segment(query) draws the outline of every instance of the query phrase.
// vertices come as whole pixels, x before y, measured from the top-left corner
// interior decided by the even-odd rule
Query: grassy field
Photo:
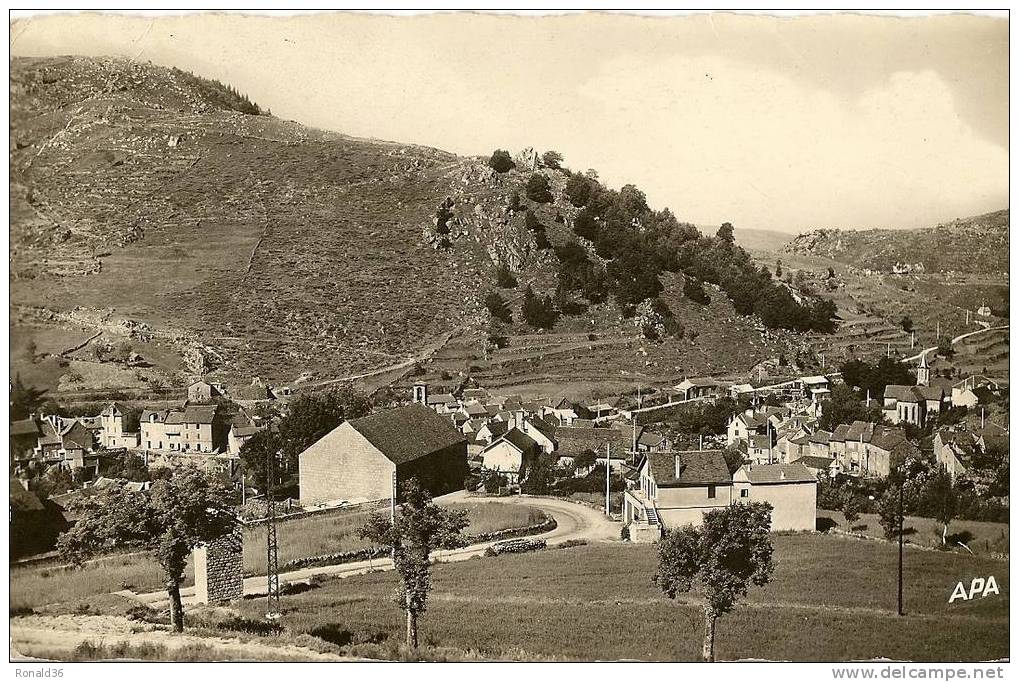
[[[1008,564],[968,556],[915,550],[906,552],[905,618],[895,617],[895,548],[893,544],[822,535],[775,536],[777,570],[772,584],[753,590],[747,604],[719,620],[717,644],[718,659],[855,660],[882,657],[917,660],[985,660],[1008,657]],[[601,544],[435,566],[428,609],[421,623],[423,641],[430,646],[459,650],[466,656],[584,659],[696,660],[699,655],[702,630],[701,610],[693,598],[677,605],[666,600],[651,583],[657,559],[653,545]],[[285,599],[283,620],[293,636],[310,635],[341,646],[394,646],[402,635],[402,615],[391,599],[396,577],[388,572],[326,582]],[[956,582],[994,574],[1003,594],[971,602],[947,603]],[[245,600],[240,607],[248,617],[258,618],[263,604]]]
[[[958,551],[966,551],[955,543],[961,540],[974,554],[1009,553],[1009,524],[988,522],[957,520],[949,525],[949,540]],[[933,548],[942,544],[942,525],[934,519],[922,517],[906,516],[904,522],[904,534],[908,542]],[[853,527],[855,531],[872,537],[883,538],[883,532],[876,514],[862,514]],[[817,518],[829,518],[843,530],[846,526],[844,516],[839,512],[818,509]]]
[[[140,593],[165,589],[156,562],[144,553],[104,558],[87,564],[80,569],[52,567],[12,567],[10,608],[14,609],[35,607],[45,604],[82,600],[91,596],[128,589]],[[369,545],[357,537],[357,531],[367,519],[369,512],[365,511],[317,515],[282,523],[280,527],[280,548],[279,559],[281,566],[289,560],[359,549]],[[531,507],[498,503],[458,504],[448,506],[467,510],[470,523],[466,531],[469,535],[531,525],[545,519],[540,513]],[[265,560],[265,527],[254,527],[246,530],[244,545],[244,563],[246,575],[264,574]],[[184,584],[193,585],[193,568],[189,562]]]
[[[372,544],[358,538],[357,530],[365,524],[370,514],[369,510],[336,514],[321,514],[285,522],[279,526],[279,561],[281,566],[290,560],[363,549]],[[522,527],[541,522],[545,518],[536,509],[520,505],[493,502],[478,505],[460,504],[444,505],[450,508],[466,510],[470,524],[465,532],[469,534],[478,534],[511,528]],[[264,525],[248,529],[245,536],[244,553],[245,573],[249,575],[264,574],[266,554]]]

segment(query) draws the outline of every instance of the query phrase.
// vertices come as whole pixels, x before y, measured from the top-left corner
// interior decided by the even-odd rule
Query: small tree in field
[[[860,517],[860,511],[861,505],[857,496],[850,490],[846,490],[843,495],[841,501],[841,508],[840,510],[845,518],[847,526],[847,530],[852,530],[853,525]]]
[[[707,512],[700,527],[689,526],[667,531],[659,545],[658,569],[654,581],[667,596],[674,599],[680,594],[695,590],[704,598],[703,610],[705,619],[703,657],[705,661],[714,661],[714,638],[717,618],[731,611],[752,585],[762,586],[770,581],[774,570],[773,548],[769,535],[772,506],[766,503],[753,503],[748,505],[736,504]]]
[[[878,508],[879,522],[883,530],[886,539],[891,540],[897,537],[899,531],[901,520],[899,502],[899,488],[890,486],[881,497],[879,501]]]
[[[396,594],[396,602],[406,613],[406,640],[409,647],[418,647],[418,618],[425,610],[428,593],[431,587],[429,554],[436,549],[462,547],[466,541],[462,533],[468,524],[466,512],[441,508],[434,504],[430,494],[412,478],[402,486],[402,503],[394,525],[389,518],[374,513],[360,531],[360,537],[392,548],[395,567],[401,578],[401,585]]]
[[[170,478],[156,481],[148,492],[132,492],[121,489],[107,489],[96,495],[81,498],[69,505],[80,516],[76,524],[59,538],[57,546],[62,558],[79,566],[85,559],[122,547],[137,547],[150,551],[163,570],[165,583],[170,602],[171,627],[177,632],[183,632],[184,618],[180,588],[189,555],[198,546],[212,541],[233,531],[237,521],[228,504],[229,491],[195,468],[180,468]]]
[[[957,495],[951,477],[944,465],[938,467],[937,471],[928,483],[925,493],[927,504],[932,511],[936,520],[943,524],[942,542],[947,545],[947,533],[950,523],[955,517],[958,504]]]

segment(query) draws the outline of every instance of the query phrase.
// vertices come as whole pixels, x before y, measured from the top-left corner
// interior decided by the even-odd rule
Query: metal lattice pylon
[[[272,496],[276,473],[276,453],[270,452],[267,457],[266,478],[266,492],[267,512],[266,516],[267,542],[267,603],[266,620],[277,622],[281,618],[278,558],[278,547],[276,509],[275,502]]]

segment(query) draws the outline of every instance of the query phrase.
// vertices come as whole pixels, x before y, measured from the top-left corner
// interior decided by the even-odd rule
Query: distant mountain
[[[784,250],[790,253],[828,258],[863,269],[890,272],[898,265],[914,272],[952,272],[995,275],[1009,272],[1009,209],[998,211],[945,223],[929,228],[906,230],[874,230],[852,231],[822,229],[799,235],[785,245]]]

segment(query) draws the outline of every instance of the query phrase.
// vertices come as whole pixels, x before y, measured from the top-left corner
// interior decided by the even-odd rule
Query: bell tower
[[[929,385],[930,375],[930,370],[927,358],[927,353],[923,352],[920,357],[917,369],[916,382],[918,386],[925,386]]]

